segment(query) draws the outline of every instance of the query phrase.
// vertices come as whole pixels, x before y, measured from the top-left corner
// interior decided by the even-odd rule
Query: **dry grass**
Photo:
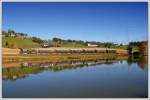
[[[53,62],[58,61],[69,60],[84,59],[95,59],[99,58],[108,59],[106,58],[110,59],[109,58],[111,59],[119,57],[123,57],[127,55],[108,54],[54,54],[52,55],[34,55],[26,56],[28,55],[24,56],[18,56],[20,55],[16,56],[3,56],[2,62],[14,62],[19,61],[17,62],[30,61],[51,61]]]
[[[43,60],[48,61],[58,61],[79,59],[90,59],[105,58],[103,59],[107,58],[111,58],[122,57],[128,55],[127,50],[121,49],[117,49],[117,54],[106,53],[100,54],[93,53],[91,54],[57,54],[41,55],[20,55],[20,49],[15,49],[3,48],[2,55],[3,53],[2,58],[2,62],[14,62],[19,61],[17,62],[28,61],[39,61]],[[41,49],[48,50],[71,50],[69,49],[76,50],[82,50],[83,48],[38,48],[36,49],[43,50]],[[101,50],[106,50],[106,48],[84,48],[86,50],[96,50],[94,49]]]
[[[2,54],[5,55],[19,55],[20,53],[20,49],[12,49],[6,48],[2,48]]]

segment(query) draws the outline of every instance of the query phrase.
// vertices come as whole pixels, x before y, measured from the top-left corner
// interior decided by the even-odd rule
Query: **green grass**
[[[6,46],[6,42],[7,40],[8,44],[12,44],[16,47],[14,48],[33,48],[40,47],[40,45],[39,44],[34,42],[29,38],[24,38],[14,37],[16,38],[12,37],[4,37],[3,35],[2,40],[2,47],[8,47]]]

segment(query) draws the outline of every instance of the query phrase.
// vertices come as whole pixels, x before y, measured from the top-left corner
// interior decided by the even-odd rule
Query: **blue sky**
[[[13,29],[14,30],[18,32],[22,32],[26,33],[30,36],[35,36],[40,37],[44,39],[51,39],[54,37],[58,37],[64,39],[86,40],[91,41],[109,42],[113,42],[126,43],[129,41],[137,41],[146,40],[148,37],[148,10],[147,3],[145,2],[136,2],[132,3],[130,2],[122,3],[112,2],[114,3],[109,2],[89,3],[91,2],[83,3],[79,2],[73,3],[64,3],[48,2],[44,3],[22,2],[18,3],[6,2],[3,5],[2,12],[3,16],[3,30]]]

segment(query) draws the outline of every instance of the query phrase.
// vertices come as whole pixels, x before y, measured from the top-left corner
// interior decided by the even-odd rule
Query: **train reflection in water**
[[[129,67],[132,63],[134,64],[136,63],[142,69],[147,71],[148,69],[147,65],[148,63],[147,56],[144,56],[144,57],[136,59],[134,58],[129,57],[129,58],[125,60],[113,59],[95,59],[83,60],[79,59],[73,60],[54,62],[24,62],[15,67],[7,67],[2,69],[2,79],[5,80],[15,80],[20,78],[24,78],[30,75],[31,74],[36,74],[46,70],[49,71],[55,72],[60,71],[67,69],[73,70],[74,69],[86,67],[94,67],[95,65],[99,65],[106,64],[107,66],[110,65],[109,67],[113,67],[113,64],[120,63],[122,65],[123,63],[127,63]]]
[[[84,65],[88,65],[86,66],[90,65],[105,64],[111,64],[115,62],[116,62],[116,60],[110,59],[93,59],[95,60],[90,59],[86,60],[77,59],[77,60],[64,61],[56,62],[30,62],[32,63],[26,62],[22,63],[22,67],[28,67],[35,66],[46,67],[44,68],[48,67],[52,67],[53,68],[55,66],[61,66],[62,67],[67,65],[71,66]]]
[[[3,80],[8,80],[6,79],[15,80],[19,78],[24,78],[28,76],[30,74],[36,74],[41,72],[45,70],[54,71],[59,71],[67,69],[74,69],[79,68],[92,66],[96,65],[105,64],[112,64],[117,62],[119,62],[114,59],[96,59],[92,60],[93,59],[89,60],[72,60],[68,61],[54,62],[27,62],[21,63],[21,66],[19,67],[14,67],[4,68],[2,69],[3,73],[2,76]]]

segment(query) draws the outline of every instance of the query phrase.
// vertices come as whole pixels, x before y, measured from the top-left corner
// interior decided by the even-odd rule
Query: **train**
[[[77,48],[79,49],[75,48],[77,49],[63,48],[36,48],[28,49],[20,48],[20,54],[85,54],[100,53],[115,53],[113,54],[117,53],[117,50],[113,49],[108,49],[104,48],[106,49],[92,48]]]

